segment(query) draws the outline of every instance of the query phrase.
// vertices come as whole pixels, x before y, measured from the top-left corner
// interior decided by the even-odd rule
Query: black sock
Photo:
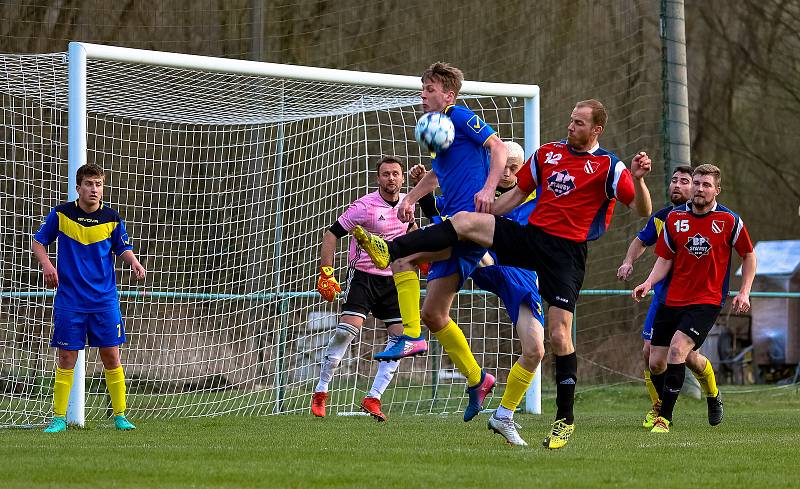
[[[388,248],[390,256],[392,260],[409,256],[421,252],[433,252],[443,250],[458,243],[459,239],[451,221],[446,220],[440,224],[432,225],[406,234],[388,242]]]
[[[685,378],[685,363],[668,364],[665,373],[665,379],[663,392],[661,396],[662,403],[659,415],[667,420],[672,421],[673,414],[673,410],[683,385]]]
[[[555,366],[557,390],[557,396],[556,400],[557,408],[556,420],[565,419],[566,424],[573,424],[574,420],[574,415],[573,411],[575,390],[577,378],[577,357],[575,352],[562,356],[555,356]]]
[[[651,371],[650,376],[651,381],[658,395],[659,399],[663,399],[663,394],[665,379],[666,371],[659,374],[656,374]]]

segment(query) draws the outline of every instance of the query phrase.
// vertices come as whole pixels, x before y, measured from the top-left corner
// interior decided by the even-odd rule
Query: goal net
[[[0,426],[39,425],[51,414],[55,353],[51,346],[53,291],[45,289],[40,269],[30,251],[31,237],[51,208],[67,199],[78,163],[98,162],[107,173],[104,201],[120,212],[148,275],[143,284],[133,280],[129,270],[118,261],[118,288],[128,341],[121,350],[128,381],[128,412],[134,419],[238,414],[309,413],[310,397],[318,375],[323,350],[337,321],[339,303],[327,304],[314,292],[322,233],[352,201],[375,188],[374,164],[381,155],[399,155],[409,168],[419,162],[431,165],[412,137],[419,111],[419,78],[266,64],[88,45],[72,45],[69,54],[0,56],[2,111],[0,138],[3,177],[0,189],[0,266]],[[433,341],[430,355],[405,361],[382,399],[387,413],[446,413],[465,409],[464,381]],[[465,331],[479,362],[503,382],[520,349],[508,318],[499,300],[468,285],[456,300],[453,316]],[[466,82],[460,99],[506,138],[524,144],[527,155],[538,142],[536,87]],[[351,347],[331,385],[330,413],[355,411],[368,390],[378,365],[370,357],[385,347],[386,327],[370,318]],[[103,419],[111,410],[96,349],[86,353],[85,419]],[[87,53],[84,90],[69,69],[77,49]],[[347,267],[345,237],[339,244],[335,262],[338,280],[344,281]],[[502,388],[488,404],[496,407]]]

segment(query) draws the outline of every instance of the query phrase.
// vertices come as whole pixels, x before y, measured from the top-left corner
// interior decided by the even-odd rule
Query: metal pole
[[[533,153],[540,145],[540,92],[534,97],[526,98],[524,104],[524,149],[526,157],[530,157]],[[541,362],[535,370],[533,380],[525,394],[525,412],[532,414],[542,414],[541,401]]]
[[[276,198],[275,247],[275,263],[274,268],[275,274],[273,284],[274,292],[279,294],[283,291],[281,278],[282,270],[282,253],[284,180],[283,174],[284,170],[285,132],[284,122],[280,122],[277,132],[275,191]],[[288,321],[286,317],[288,305],[286,300],[281,300],[280,307],[281,327],[279,336],[277,373],[276,378],[277,386],[275,412],[282,413],[283,407],[285,384],[288,376],[285,371],[286,365],[286,343],[288,339]],[[280,103],[283,110],[284,105],[283,88],[282,86]]]
[[[264,37],[263,28],[263,4],[262,0],[251,0],[251,59],[254,61],[263,61],[263,56]]]
[[[85,49],[78,43],[69,43],[68,66],[69,73],[68,88],[69,92],[68,97],[68,200],[77,200],[76,175],[77,169],[86,162],[87,143],[86,100],[86,77],[87,59]],[[67,424],[84,426],[85,422],[85,351],[80,349],[74,369],[73,383],[71,388],[66,417]]]
[[[667,185],[675,167],[690,164],[690,137],[687,66],[684,6],[684,0],[661,0],[662,72],[663,107],[662,112],[665,177]]]

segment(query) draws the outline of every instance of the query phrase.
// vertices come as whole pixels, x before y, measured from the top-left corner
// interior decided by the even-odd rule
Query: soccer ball
[[[438,112],[427,112],[418,119],[415,129],[415,138],[423,149],[437,153],[444,151],[449,148],[454,139],[454,126],[451,119],[445,114]]]

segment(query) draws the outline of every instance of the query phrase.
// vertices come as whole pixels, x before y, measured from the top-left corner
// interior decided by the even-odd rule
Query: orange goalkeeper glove
[[[317,282],[317,290],[323,299],[329,302],[333,302],[335,299],[337,294],[342,290],[339,284],[333,275],[334,271],[332,267],[328,266],[320,266],[320,275]]]

